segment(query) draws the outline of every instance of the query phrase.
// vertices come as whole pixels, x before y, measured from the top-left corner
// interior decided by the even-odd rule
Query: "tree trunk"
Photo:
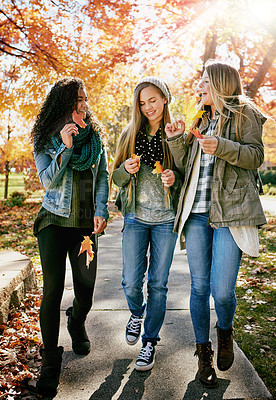
[[[217,46],[217,36],[216,32],[212,30],[212,31],[209,30],[206,35],[205,44],[205,50],[203,58],[203,64],[205,64],[208,59],[215,59],[215,55]]]
[[[266,55],[264,58],[263,62],[258,71],[257,74],[252,82],[248,87],[247,90],[247,94],[250,98],[254,98],[264,79],[266,74],[271,66],[276,56],[276,41],[275,39],[272,45],[268,50]]]
[[[9,161],[6,161],[5,164],[5,182],[4,195],[4,199],[7,199],[8,197],[8,192],[9,178],[9,174],[10,170],[9,165]]]
[[[7,160],[5,162],[5,182],[4,195],[4,199],[7,199],[8,197],[8,190],[9,180],[10,166],[10,162],[11,161]],[[8,132],[7,141],[11,140],[10,139],[11,132],[11,128],[9,124],[8,125]]]

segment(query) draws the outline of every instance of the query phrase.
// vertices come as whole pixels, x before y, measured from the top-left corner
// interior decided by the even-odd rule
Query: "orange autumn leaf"
[[[72,114],[72,118],[74,122],[82,128],[85,128],[87,125],[84,121],[82,117],[83,113],[77,113],[75,109]]]
[[[162,175],[163,169],[163,168],[160,162],[161,161],[156,161],[156,163],[154,164],[156,168],[152,171],[153,174],[157,174],[157,176],[161,173]]]
[[[81,243],[81,248],[79,254],[79,255],[85,251],[87,251],[90,256],[93,257],[92,242],[89,236],[84,236],[84,240]]]
[[[88,269],[90,263],[93,259],[94,257],[94,253],[92,249],[92,245],[93,243],[90,238],[89,236],[84,236],[83,235],[84,239],[81,243],[81,247],[78,255],[85,252],[86,250],[86,265]]]
[[[203,136],[200,132],[198,128],[192,129],[190,127],[190,132],[195,135],[198,139],[202,139],[203,137]]]

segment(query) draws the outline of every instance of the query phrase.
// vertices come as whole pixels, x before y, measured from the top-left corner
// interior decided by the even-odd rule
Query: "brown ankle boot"
[[[210,388],[218,386],[218,382],[213,362],[213,355],[214,353],[212,349],[211,342],[207,342],[207,343],[200,344],[196,344],[196,350],[195,355],[198,355],[199,358],[198,363],[198,376],[201,383]]]
[[[228,370],[232,365],[234,360],[233,343],[233,328],[231,328],[227,330],[223,330],[216,324],[218,343],[217,365],[219,370],[224,371]]]

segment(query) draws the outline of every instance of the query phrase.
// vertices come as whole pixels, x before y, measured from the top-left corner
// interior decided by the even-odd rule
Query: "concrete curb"
[[[0,254],[0,324],[7,323],[10,306],[18,307],[24,297],[25,293],[35,287],[36,287],[36,282],[31,260],[26,256],[14,251],[1,251]]]

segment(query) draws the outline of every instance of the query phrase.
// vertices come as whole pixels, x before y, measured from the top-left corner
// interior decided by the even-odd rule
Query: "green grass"
[[[236,293],[238,301],[234,324],[235,330],[235,339],[266,385],[274,398],[276,398],[276,390],[275,386],[276,376],[276,341],[275,326],[276,320],[275,316],[276,306],[276,285],[275,273],[276,269],[275,265],[276,257],[276,239],[275,218],[271,218],[266,226],[260,231],[260,255],[257,259],[246,256],[243,256],[242,262],[238,278]]]
[[[42,198],[44,193],[43,189],[41,190],[36,191],[30,195],[27,194],[26,189],[25,191],[24,177],[23,173],[15,173],[13,172],[9,174],[8,196],[9,197],[13,192],[18,191],[16,192],[21,192],[28,196],[28,198],[34,200],[34,201],[43,199]],[[5,176],[4,174],[0,174],[0,200],[4,200],[5,182]]]
[[[8,196],[15,191],[22,192],[26,194],[23,175],[22,173],[10,173],[9,176]],[[5,180],[5,176],[4,174],[0,174],[0,200],[4,200]]]

